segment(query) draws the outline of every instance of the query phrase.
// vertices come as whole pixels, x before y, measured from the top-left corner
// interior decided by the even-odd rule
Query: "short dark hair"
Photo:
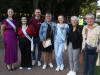
[[[27,16],[23,15],[22,14],[20,21],[19,27],[23,28],[22,27],[22,25],[21,21],[22,17],[25,17],[27,20]],[[27,26],[28,24],[28,19],[26,24]]]
[[[40,10],[41,12],[40,8],[36,8],[35,7],[34,12],[37,10]]]

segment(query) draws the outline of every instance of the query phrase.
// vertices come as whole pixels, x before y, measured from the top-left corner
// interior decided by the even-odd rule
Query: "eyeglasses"
[[[42,13],[40,12],[34,12],[37,13]]]

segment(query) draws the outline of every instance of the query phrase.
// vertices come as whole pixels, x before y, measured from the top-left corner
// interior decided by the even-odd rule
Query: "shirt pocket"
[[[98,33],[94,32],[93,33],[90,37],[91,39],[90,38],[91,44],[93,44],[94,47],[98,42],[97,43],[98,37]]]
[[[91,40],[97,40],[98,34],[99,33],[93,32],[93,35],[89,36],[93,39]]]
[[[47,27],[45,26],[43,26],[43,32],[44,34],[47,30]]]

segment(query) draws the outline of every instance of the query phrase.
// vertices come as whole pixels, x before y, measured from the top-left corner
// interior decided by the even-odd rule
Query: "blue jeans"
[[[63,60],[62,56],[65,45],[66,44],[62,43],[54,42],[54,47],[56,60],[57,66],[65,65],[63,64]]]
[[[88,71],[89,73],[89,75],[94,75],[95,66],[98,53],[97,52],[93,55],[86,54],[88,53],[85,51],[83,51],[83,56],[84,68],[83,75],[88,75]]]
[[[35,53],[36,49],[36,43],[38,47],[38,54],[37,61],[40,61],[42,54],[43,53],[39,50],[40,48],[39,49],[40,45],[40,39],[39,38],[35,38],[33,39],[34,45],[34,51],[32,52],[33,60],[36,60],[36,51]]]

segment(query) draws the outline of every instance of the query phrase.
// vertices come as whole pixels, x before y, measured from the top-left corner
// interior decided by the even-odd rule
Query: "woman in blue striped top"
[[[65,43],[67,39],[67,34],[69,31],[69,26],[65,23],[64,22],[64,16],[63,15],[59,15],[58,18],[58,22],[56,27],[56,31],[54,39],[54,44],[55,54],[57,66],[56,71],[63,70],[64,68],[63,60],[62,56],[63,52],[65,49]]]

